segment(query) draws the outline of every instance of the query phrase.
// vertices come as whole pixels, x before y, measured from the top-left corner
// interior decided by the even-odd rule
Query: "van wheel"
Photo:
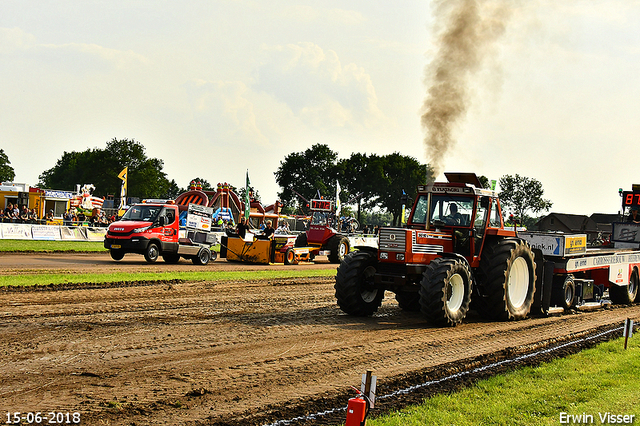
[[[122,250],[118,249],[111,249],[110,251],[110,255],[112,259],[117,261],[122,260],[125,254],[126,253]]]
[[[150,243],[147,248],[144,254],[145,259],[148,263],[152,263],[156,262],[160,254],[160,251],[156,243]]]

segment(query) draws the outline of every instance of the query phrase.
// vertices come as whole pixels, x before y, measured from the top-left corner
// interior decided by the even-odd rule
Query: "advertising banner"
[[[31,225],[27,224],[1,223],[0,227],[2,234],[2,239],[32,239],[31,229]]]
[[[60,228],[59,226],[43,225],[31,225],[31,229],[32,235],[34,240],[61,240]]]

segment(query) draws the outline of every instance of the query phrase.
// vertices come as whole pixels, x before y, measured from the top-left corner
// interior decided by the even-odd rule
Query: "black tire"
[[[293,248],[289,247],[286,251],[284,255],[284,264],[287,265],[292,265],[297,263],[295,260],[295,253]]]
[[[196,265],[207,265],[209,262],[211,258],[211,252],[208,248],[204,247],[202,248],[201,248],[196,256],[192,257],[192,263]]]
[[[295,247],[306,247],[308,246],[308,242],[306,233],[302,233],[297,236],[297,237],[294,244]]]
[[[157,244],[153,243],[150,243],[145,251],[144,255],[145,259],[148,263],[155,263],[160,255],[160,251]]]
[[[327,246],[331,253],[328,256],[328,260],[332,263],[340,263],[350,251],[350,247],[349,240],[345,236],[341,235],[335,235],[329,239]]]
[[[377,257],[375,253],[363,251],[357,251],[347,255],[337,269],[335,288],[335,295],[339,306],[345,313],[356,316],[367,316],[371,315],[377,311],[381,304],[384,296],[384,289],[374,287],[373,277],[376,271],[377,263]]]
[[[165,263],[171,264],[175,264],[179,262],[181,256],[179,254],[175,253],[163,253],[162,257]]]
[[[528,243],[519,239],[502,239],[489,244],[490,245],[483,250],[478,277],[482,287],[476,298],[474,306],[483,317],[493,320],[522,320],[529,314],[534,297],[536,280],[534,255]]]
[[[396,291],[395,298],[400,308],[405,311],[412,312],[419,312],[420,310],[419,293],[414,291]]]
[[[614,284],[610,284],[609,291],[609,296],[612,303],[617,304],[633,304],[638,298],[638,288],[640,283],[638,279],[638,271],[634,269],[632,273],[628,284],[624,286],[619,286]]]
[[[472,284],[471,273],[466,262],[455,258],[436,258],[426,267],[421,283],[419,300],[421,311],[434,326],[454,326],[462,322],[468,311],[471,300]]]
[[[113,260],[118,261],[122,260],[125,254],[125,253],[123,250],[119,249],[110,249],[110,255]]]
[[[565,309],[569,309],[573,306],[575,299],[576,293],[574,281],[571,277],[558,277],[557,281],[554,278],[552,293],[552,302],[556,305],[554,306],[559,306]]]

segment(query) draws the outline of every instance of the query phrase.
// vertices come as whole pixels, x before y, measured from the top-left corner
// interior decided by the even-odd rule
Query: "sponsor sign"
[[[0,228],[2,231],[2,238],[7,239],[32,239],[31,228],[32,225],[24,224],[2,223]]]
[[[32,225],[32,233],[33,239],[38,240],[61,240],[60,228],[59,226],[43,225]]]
[[[572,235],[528,233],[523,232],[518,234],[522,238],[528,242],[535,249],[541,250],[544,256],[563,256],[577,255],[586,253],[587,239],[585,234]]]

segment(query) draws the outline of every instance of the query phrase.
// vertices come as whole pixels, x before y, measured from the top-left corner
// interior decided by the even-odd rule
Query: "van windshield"
[[[163,206],[136,205],[131,207],[126,211],[121,220],[142,221],[154,222],[158,216]]]

